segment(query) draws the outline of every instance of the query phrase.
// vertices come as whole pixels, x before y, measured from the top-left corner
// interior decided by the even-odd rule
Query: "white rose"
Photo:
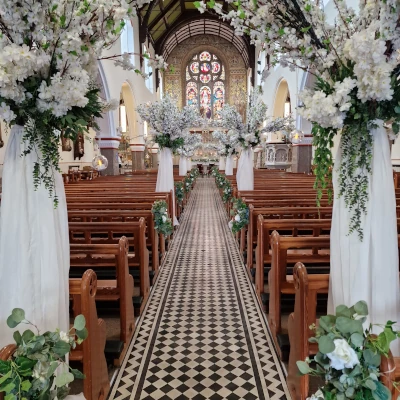
[[[233,222],[231,219],[228,224],[229,229],[232,230],[233,226]]]
[[[345,368],[352,368],[356,365],[359,364],[359,360],[355,352],[348,343],[345,339],[335,339],[334,342],[335,346],[335,350],[327,355],[331,361],[331,367],[337,370],[341,370]]]
[[[64,342],[68,343],[70,342],[70,338],[68,333],[61,331],[60,332],[60,340],[64,341]]]
[[[319,389],[318,388],[317,392],[316,392],[310,397],[306,399],[309,400],[317,400],[322,398],[323,399],[324,399],[324,395],[322,391]]]
[[[236,222],[240,222],[240,215],[239,214],[235,216],[235,220]]]
[[[167,219],[165,215],[163,215],[162,218],[163,223],[165,223]]]

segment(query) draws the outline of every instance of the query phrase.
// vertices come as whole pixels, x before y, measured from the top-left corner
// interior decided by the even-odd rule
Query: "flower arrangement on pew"
[[[183,205],[182,204],[184,197],[185,192],[184,191],[184,186],[183,182],[175,182],[175,195],[177,199],[179,205]]]
[[[162,234],[167,237],[173,233],[173,226],[172,219],[168,215],[168,206],[165,200],[158,200],[160,201],[155,201],[152,207],[152,212],[154,216],[155,228],[158,233]]]
[[[211,174],[215,179],[216,177],[216,176],[220,174],[219,171],[218,167],[213,167],[211,170]]]
[[[188,174],[184,179],[183,181],[184,189],[185,194],[189,193],[191,191],[192,187],[192,181]]]
[[[36,188],[43,184],[57,205],[57,193],[55,193],[55,172],[59,172],[60,155],[59,148],[61,131],[64,138],[75,140],[80,134],[88,131],[88,126],[96,126],[94,119],[99,117],[114,106],[118,107],[118,102],[106,103],[102,100],[96,82],[99,61],[103,50],[110,47],[118,38],[123,30],[127,19],[136,14],[137,7],[141,7],[151,0],[135,0],[128,3],[124,0],[114,0],[106,2],[57,0],[36,2],[0,0],[0,45],[1,63],[0,70],[0,118],[11,126],[23,126],[22,138],[25,148],[23,156],[33,153],[37,156],[33,170],[33,180]],[[127,62],[132,56],[127,53],[104,58],[124,68],[140,73],[140,69]],[[161,56],[151,61],[154,67],[164,69],[166,65]],[[150,58],[148,53],[140,57]]]
[[[28,400],[47,399],[64,399],[69,393],[68,385],[76,379],[84,379],[85,377],[79,370],[73,369],[66,364],[65,358],[68,353],[87,338],[88,332],[85,326],[86,322],[83,315],[76,316],[73,326],[68,333],[60,331],[40,333],[34,324],[25,319],[25,311],[16,307],[7,320],[7,325],[14,330],[19,324],[29,325],[35,329],[36,333],[29,329],[25,330],[22,334],[18,331],[13,332],[17,348],[10,360],[0,362],[0,393],[6,394],[5,399],[10,400],[17,400],[24,399]]]
[[[391,342],[400,337],[400,332],[393,329],[394,322],[388,321],[379,335],[372,335],[373,325],[364,330],[363,325],[368,315],[368,307],[365,301],[360,301],[351,307],[341,305],[336,308],[336,315],[328,315],[320,317],[318,326],[314,325],[310,326],[316,335],[308,340],[318,345],[318,352],[312,360],[296,361],[300,374],[320,377],[326,383],[312,396],[312,400],[323,399],[329,400],[362,399],[391,400],[391,391],[379,381],[381,359],[389,355]]]
[[[233,233],[236,234],[249,223],[249,210],[246,204],[242,199],[238,198],[233,198],[232,201],[233,204],[231,212],[232,219],[229,223],[229,226]]]
[[[233,193],[233,189],[231,184],[229,180],[225,178],[225,182],[223,186],[222,197],[222,199],[225,204],[230,202],[232,198]]]
[[[215,178],[217,187],[220,189],[222,189],[225,185],[227,180],[225,176],[222,174],[218,174]]]

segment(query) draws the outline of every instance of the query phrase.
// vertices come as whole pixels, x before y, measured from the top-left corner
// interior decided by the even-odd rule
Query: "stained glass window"
[[[218,119],[218,111],[222,108],[225,103],[225,70],[224,66],[216,55],[206,51],[202,51],[191,58],[186,68],[186,104],[193,107],[198,107],[201,115],[208,119]]]

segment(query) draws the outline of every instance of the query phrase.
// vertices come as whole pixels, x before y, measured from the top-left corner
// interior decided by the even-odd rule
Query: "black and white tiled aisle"
[[[202,178],[198,180],[157,282],[152,292],[148,305],[138,326],[127,356],[118,375],[110,396],[112,400],[166,399],[230,399],[269,399],[274,400],[290,398],[288,393],[282,368],[274,349],[261,311],[239,255],[237,247],[228,228],[226,213],[214,182],[209,178]]]

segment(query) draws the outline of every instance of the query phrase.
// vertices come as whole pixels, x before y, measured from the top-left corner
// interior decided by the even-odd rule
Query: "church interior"
[[[398,398],[400,387],[400,329],[395,326],[400,316],[399,251],[400,142],[397,138],[400,124],[400,5],[398,0],[387,0],[397,12],[397,25],[388,23],[372,38],[385,44],[383,30],[397,55],[388,56],[362,85],[391,72],[389,97],[357,101],[361,79],[357,64],[366,73],[368,62],[339,63],[347,73],[332,77],[336,70],[327,78],[313,64],[295,65],[295,36],[310,34],[299,58],[303,61],[308,43],[315,47],[320,30],[311,27],[317,18],[334,27],[339,17],[345,26],[356,24],[350,6],[363,16],[368,6],[385,1],[331,0],[282,0],[242,1],[140,0],[71,1],[82,7],[82,14],[96,2],[129,11],[117,29],[88,73],[101,101],[110,104],[91,116],[89,125],[73,105],[59,122],[84,125],[84,130],[55,129],[56,156],[34,136],[40,131],[22,119],[24,103],[7,98],[6,64],[15,54],[6,48],[9,7],[0,0],[0,161],[1,202],[0,235],[0,399],[9,400],[106,400],[149,399],[386,400]],[[313,6],[319,10],[289,35],[283,26],[274,40],[269,34],[280,22],[268,19],[268,13],[293,19]],[[327,65],[330,53],[325,50],[337,39],[332,33],[316,54]],[[36,114],[54,111],[43,106],[54,94],[39,94]],[[34,18],[36,0],[27,0],[27,21]],[[63,51],[70,57],[78,51],[66,38]],[[324,124],[323,119],[345,118],[341,125]],[[279,42],[287,33],[290,51]],[[254,35],[255,25],[267,26],[271,27]],[[361,122],[365,119],[369,125],[350,125],[350,118]],[[25,51],[24,40],[10,44]],[[47,79],[48,88],[64,77]],[[370,37],[362,42],[367,57]],[[378,22],[366,16],[367,28]],[[48,51],[42,39],[42,46],[29,51]],[[74,96],[63,86],[62,97]],[[59,11],[49,6],[49,16]],[[285,7],[294,14],[280,14]],[[22,70],[14,58],[14,70]],[[336,106],[327,103],[335,95]],[[60,29],[69,29],[64,19]],[[346,35],[337,27],[336,36]],[[163,59],[165,68],[154,62]]]

